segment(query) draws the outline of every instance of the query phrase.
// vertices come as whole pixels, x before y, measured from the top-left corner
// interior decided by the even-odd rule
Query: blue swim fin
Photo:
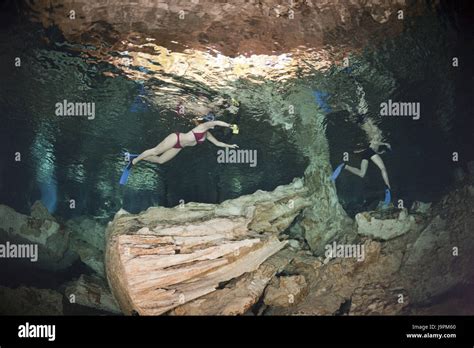
[[[332,111],[328,104],[327,103],[327,98],[329,95],[328,93],[319,91],[313,91],[313,95],[315,98],[316,103],[318,104],[321,109],[327,113],[328,113]]]
[[[131,154],[128,152],[124,152],[124,154],[126,158],[128,161],[127,165],[124,169],[119,182],[121,184],[119,185],[124,185],[127,183],[131,170],[133,166],[132,160],[139,156],[136,154]]]
[[[384,205],[387,206],[390,204],[391,200],[391,193],[389,188],[388,187],[385,191],[385,194]]]
[[[330,179],[334,182],[340,174],[342,170],[345,166],[345,163],[341,163],[334,171],[331,176]]]
[[[121,186],[122,185],[125,185],[127,183],[129,175],[131,170],[131,166],[126,165],[128,166],[125,168],[124,169],[119,182]]]

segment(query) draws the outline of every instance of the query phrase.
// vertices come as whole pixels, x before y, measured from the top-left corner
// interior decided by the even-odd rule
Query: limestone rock
[[[416,287],[412,287],[411,294],[415,302],[424,302],[429,298],[433,296],[444,292],[461,282],[462,278],[459,277],[459,271],[454,269],[456,268],[456,256],[453,256],[453,246],[459,243],[451,243],[448,230],[446,228],[446,222],[437,216],[422,233],[413,245],[410,245],[407,250],[407,258],[403,265],[402,271],[405,277],[417,283]]]
[[[425,214],[428,213],[431,207],[432,203],[426,203],[418,201],[414,201],[412,205],[410,210],[415,213]]]
[[[434,217],[419,235],[415,241],[407,246],[405,256],[400,271],[410,296],[413,303],[425,304],[434,296],[439,295],[456,286],[470,281],[474,273],[474,255],[469,251],[474,250],[474,240],[472,236],[472,227],[474,223],[474,198],[469,192],[469,184],[453,190],[431,209]]]
[[[10,288],[0,286],[0,314],[5,315],[63,315],[63,296],[58,292],[47,289],[40,289],[28,287]]]
[[[82,240],[78,239],[72,239],[70,243],[70,249],[79,255],[81,261],[88,266],[93,270],[100,276],[105,279],[104,252],[98,249],[86,242]]]
[[[264,302],[266,305],[287,307],[299,303],[302,297],[305,296],[308,288],[305,278],[301,275],[297,275],[293,276],[284,276],[280,277],[276,280],[275,284],[271,284],[265,291]]]
[[[133,9],[122,1],[92,2],[84,1],[80,3],[81,23],[71,26],[60,10],[50,6],[51,2],[46,0],[28,3],[28,7],[38,14],[38,21],[47,26],[55,23],[69,41],[81,36],[91,23],[103,22],[109,25],[108,29],[117,34],[117,42],[125,38],[126,28],[135,28],[140,36],[151,37],[173,49],[182,50],[181,45],[172,44],[174,40],[191,49],[204,51],[210,45],[223,54],[233,56],[244,53],[267,54],[282,54],[302,45],[319,49],[325,44],[333,46],[341,42],[352,48],[366,42],[368,36],[374,36],[378,26],[385,25],[384,35],[400,33],[404,21],[388,21],[400,7],[407,10],[407,5],[405,0],[387,1],[365,1],[359,0],[335,2],[320,1],[276,2],[270,0],[252,1],[238,0],[224,3],[207,0],[194,1],[172,0],[153,2],[146,0],[136,0]],[[186,25],[182,24],[178,14],[184,9],[187,20]],[[371,26],[361,24],[366,16],[372,16]],[[71,0],[64,0],[64,7],[73,8],[75,2]],[[417,4],[412,4],[410,13],[416,13]],[[115,42],[106,36],[107,44],[112,46]],[[327,38],[324,33],[336,32]],[[240,37],[244,33],[245,45]],[[296,20],[289,20],[291,14]],[[347,37],[356,37],[349,41]]]
[[[361,263],[354,258],[345,258],[333,259],[325,264],[320,259],[313,256],[298,254],[293,261],[285,270],[287,273],[303,275],[307,286],[307,291],[303,291],[300,298],[291,306],[271,306],[265,311],[264,315],[322,315],[353,314],[362,311],[365,304],[378,303],[375,307],[367,310],[366,314],[374,314],[381,309],[383,313],[395,314],[402,310],[404,306],[396,306],[396,299],[387,291],[382,293],[378,290],[370,292],[372,288],[377,290],[380,284],[390,284],[396,281],[395,276],[400,264],[403,253],[382,253],[382,246],[379,242],[368,240],[364,242],[365,258]],[[285,303],[285,298],[281,296],[281,304]]]
[[[70,233],[71,238],[70,245],[70,249],[78,254],[81,261],[95,271],[101,277],[105,278],[104,258],[105,248],[105,226],[97,222],[96,220],[85,217],[80,217],[69,220],[66,225]]]
[[[335,186],[329,178],[331,171],[329,164],[329,146],[325,136],[320,136],[319,131],[310,131],[310,129],[319,130],[325,129],[323,117],[316,117],[311,119],[310,123],[303,126],[295,131],[295,135],[297,143],[306,144],[306,149],[311,155],[311,161],[305,172],[305,184],[308,188],[310,192],[311,205],[304,210],[299,224],[304,232],[304,237],[312,252],[319,256],[324,254],[324,246],[329,243],[335,240],[350,239],[356,236],[352,226],[354,222],[347,215],[339,202]],[[300,100],[308,100],[308,103],[304,103],[299,106],[299,112],[309,115],[314,113],[313,106],[309,99],[313,96],[309,93],[299,92],[290,97]],[[323,130],[320,134],[324,134]]]
[[[286,229],[300,212],[311,203],[305,198],[307,190],[299,179],[290,184],[278,187],[272,192],[257,191],[253,194],[226,201],[219,205],[191,203],[173,208],[151,208],[138,215],[119,215],[109,224],[106,257],[107,276],[112,291],[122,310],[126,314],[136,313],[147,315],[158,315],[215,291],[220,284],[257,270],[264,261],[284,247],[286,243],[278,240],[277,235]],[[264,274],[259,278],[267,278]]]
[[[350,315],[394,315],[401,314],[405,308],[409,305],[409,300],[405,293],[402,289],[385,289],[381,283],[370,287],[357,288],[352,295],[351,300]]]
[[[48,209],[45,207],[41,201],[35,201],[31,208],[31,211],[30,216],[37,219],[48,220],[55,220],[53,216],[49,213]]]
[[[73,239],[77,239],[86,242],[98,250],[105,251],[105,229],[106,227],[95,220],[85,217],[80,217],[69,220],[66,225],[69,228],[71,237]]]
[[[73,262],[74,258],[73,254],[68,253],[69,235],[68,231],[63,228],[48,214],[42,209],[40,204],[36,203],[33,210],[33,217],[18,213],[10,207],[0,204],[0,240],[4,240],[20,244],[38,244],[38,261],[34,264],[40,267],[52,269],[60,269],[68,266]]]
[[[301,246],[299,241],[298,240],[291,239],[287,241],[289,242],[288,243],[290,247],[296,250],[302,249],[301,248]]]
[[[174,309],[170,314],[175,315],[242,315],[247,313],[251,308],[261,297],[267,285],[275,274],[280,271],[291,261],[293,253],[285,249],[272,256],[262,263],[256,271],[245,274],[227,283],[224,287]]]
[[[65,294],[66,298],[69,302],[92,308],[117,314],[121,313],[119,308],[108,288],[107,283],[103,280],[99,278],[85,275],[81,275],[80,278],[65,285]],[[74,302],[71,301],[72,298]]]
[[[406,233],[416,225],[416,222],[413,216],[409,215],[406,209],[402,209],[398,213],[392,214],[387,219],[387,216],[378,216],[381,212],[368,212],[358,213],[355,218],[357,225],[357,233],[361,235],[368,236],[375,239],[388,240],[397,237]]]
[[[120,208],[118,212],[114,215],[117,216],[118,216],[130,214],[129,212],[122,208]]]
[[[300,251],[296,254],[292,262],[285,268],[284,273],[303,275],[308,285],[308,294],[293,306],[270,306],[264,310],[264,315],[395,315],[411,313],[417,313],[415,305],[429,305],[434,298],[471,280],[474,272],[474,255],[469,251],[474,250],[474,241],[470,226],[474,225],[474,201],[469,184],[454,189],[439,202],[432,206],[429,213],[422,216],[415,215],[414,226],[397,238],[375,240],[367,239],[363,242],[366,257],[359,263],[355,258],[339,257],[324,263],[320,259]],[[399,221],[400,211],[389,210],[384,212],[371,212],[366,215],[372,219]],[[402,222],[408,220],[408,216],[404,216]],[[453,311],[437,313],[447,314]]]

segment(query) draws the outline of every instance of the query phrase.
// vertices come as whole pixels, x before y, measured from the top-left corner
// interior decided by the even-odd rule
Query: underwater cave
[[[116,0],[104,2],[40,0],[11,2],[2,6],[0,30],[0,103],[2,111],[0,181],[0,230],[1,282],[0,314],[183,315],[416,315],[474,313],[472,303],[474,247],[471,236],[474,168],[471,107],[474,52],[472,45],[472,7],[468,1],[359,1],[343,2],[299,1],[286,3],[271,1],[178,1]],[[20,255],[20,245],[31,246],[38,263]],[[79,300],[71,304],[71,293]]]

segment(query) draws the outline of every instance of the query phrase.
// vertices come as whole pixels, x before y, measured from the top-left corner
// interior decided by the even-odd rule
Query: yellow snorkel
[[[231,124],[230,128],[232,129],[232,133],[235,134],[239,134],[239,128],[237,124]]]

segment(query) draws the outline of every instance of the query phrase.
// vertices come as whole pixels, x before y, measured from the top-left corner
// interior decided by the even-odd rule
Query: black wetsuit
[[[386,145],[382,144],[379,147],[379,151],[381,147],[384,147],[381,152],[376,152],[370,147],[367,148],[361,152],[360,151],[360,155],[362,156],[362,159],[366,159],[368,160],[374,155],[379,155],[386,152],[387,151],[391,151],[391,148]]]
[[[368,147],[368,148],[361,152],[360,154],[362,157],[362,159],[366,159],[369,160],[372,156],[377,154],[372,148]]]

